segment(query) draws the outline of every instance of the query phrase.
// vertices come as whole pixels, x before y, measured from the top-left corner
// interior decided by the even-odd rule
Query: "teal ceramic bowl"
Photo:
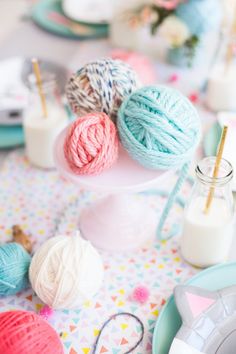
[[[9,148],[19,146],[24,144],[24,137],[23,130],[22,126],[18,125],[20,126],[0,126],[0,149],[7,148]]]
[[[153,338],[153,348],[152,350],[153,354],[168,354],[171,344],[182,323],[180,316],[176,307],[173,295],[172,295],[167,302],[160,314],[155,327]],[[188,281],[187,284],[204,288],[212,291],[236,284],[236,262],[231,262],[211,267],[199,273]]]
[[[107,37],[109,28],[108,24],[87,24],[89,23],[71,21],[66,18],[62,10],[61,4],[61,0],[41,0],[33,7],[32,14],[32,18],[35,23],[42,28],[47,31],[60,36],[65,37],[72,39],[93,39],[98,38]],[[76,27],[76,31],[72,29],[65,23],[69,21]],[[64,20],[61,21],[62,17]]]

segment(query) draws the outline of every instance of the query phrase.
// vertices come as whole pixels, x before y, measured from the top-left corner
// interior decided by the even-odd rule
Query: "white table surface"
[[[12,56],[36,56],[54,61],[66,65],[72,70],[76,70],[90,59],[104,56],[109,52],[111,48],[107,40],[101,40],[81,42],[58,37],[45,32],[33,24],[30,20],[22,22],[21,17],[26,11],[30,1],[22,0],[0,0],[0,60]],[[191,84],[194,90],[202,79],[203,72],[197,70],[193,72],[187,70],[184,71],[185,79],[185,86],[180,88],[187,93]],[[158,63],[158,68],[159,78],[160,82],[166,78],[173,70],[178,71],[167,65]],[[0,150],[0,167],[3,160],[7,155],[10,150]],[[231,259],[235,261],[235,241],[231,253]],[[213,117],[209,115],[208,126],[212,121]],[[203,115],[201,109],[199,114]]]

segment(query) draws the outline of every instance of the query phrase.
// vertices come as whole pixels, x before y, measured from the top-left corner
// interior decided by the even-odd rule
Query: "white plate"
[[[75,21],[84,22],[92,24],[106,24],[110,22],[112,18],[115,0],[62,0],[62,8],[65,15]]]

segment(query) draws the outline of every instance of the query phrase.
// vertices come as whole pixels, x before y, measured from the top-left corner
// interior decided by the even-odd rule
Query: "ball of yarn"
[[[64,353],[62,344],[58,335],[52,327],[43,319],[38,315],[32,312],[24,311],[9,311],[7,312],[0,313],[0,353],[5,354],[62,354]]]
[[[125,98],[135,90],[139,85],[136,73],[126,64],[119,60],[105,59],[101,59],[89,63],[86,65],[70,78],[66,88],[66,92],[69,103],[73,112],[80,116],[90,113],[94,111],[99,112],[103,112],[109,115],[112,119],[116,119],[117,112],[119,107]]]
[[[100,173],[104,170],[111,167],[117,159],[118,155],[118,140],[117,131],[115,125],[105,113],[92,113],[78,118],[69,128],[64,144],[64,155],[72,171],[79,175],[92,175]]]
[[[117,59],[122,61],[130,65],[137,74],[142,84],[147,85],[154,84],[156,81],[157,76],[156,73],[154,65],[148,57],[140,53],[136,52],[134,52],[122,49],[116,49],[112,51],[111,55],[112,59]]]
[[[180,19],[186,23],[191,33],[191,34],[199,36],[205,32],[219,28],[222,16],[222,12],[223,10],[219,0],[189,0],[184,2],[178,6],[176,10],[176,14]]]
[[[162,169],[179,168],[186,162],[190,160],[195,150],[200,138],[200,121],[196,110],[189,100],[176,90],[163,86],[149,86],[138,90],[129,97],[122,105],[119,111],[117,124],[121,141],[128,152],[132,157],[145,167],[152,169]]]
[[[20,244],[16,243],[8,243],[0,247],[0,296],[12,295],[28,287],[28,272],[31,260],[30,256]]]
[[[32,287],[40,299],[46,304],[55,309],[69,309],[79,307],[84,301],[89,299],[97,293],[102,284],[103,276],[103,264],[100,256],[93,246],[87,241],[83,239],[78,235],[72,236],[58,236],[51,238],[40,247],[33,257],[30,267],[29,275]]]

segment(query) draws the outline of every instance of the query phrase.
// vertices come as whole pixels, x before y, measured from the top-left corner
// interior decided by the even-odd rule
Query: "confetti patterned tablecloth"
[[[139,317],[145,325],[145,334],[143,342],[133,353],[140,354],[150,354],[152,350],[152,336],[156,320],[160,311],[166,300],[170,295],[175,285],[188,279],[197,272],[182,260],[178,250],[178,237],[173,240],[153,243],[149,243],[139,250],[132,252],[111,254],[103,251],[101,252],[105,268],[105,279],[103,287],[97,296],[90,301],[85,302],[82,307],[75,311],[55,311],[49,321],[60,335],[65,349],[65,353],[72,354],[89,354],[101,326],[106,319],[112,314],[123,311],[131,312]],[[98,196],[82,190],[61,178],[56,171],[44,171],[31,167],[24,155],[22,150],[11,153],[4,163],[0,173],[0,242],[10,241],[11,237],[11,225],[18,223],[28,232],[32,234],[35,250],[46,239],[52,236],[57,232],[71,232],[76,229],[80,209],[86,204],[95,200]],[[128,350],[137,340],[140,334],[140,329],[137,323],[132,319],[122,317],[112,322],[108,328],[103,333],[97,353],[121,354]],[[42,303],[32,291],[29,289],[17,295],[0,299],[0,310],[21,309],[37,311],[42,307]],[[147,303],[143,305],[136,304],[130,298],[131,293],[135,286],[145,284],[149,289],[151,294]],[[157,217],[165,202],[163,198],[153,197],[136,196],[144,199],[143,203],[148,203],[157,210]],[[182,209],[178,206],[174,207],[170,220],[175,222],[181,217]],[[184,194],[188,193],[189,187],[185,186],[182,192]],[[174,181],[172,179],[166,187],[172,185]]]

